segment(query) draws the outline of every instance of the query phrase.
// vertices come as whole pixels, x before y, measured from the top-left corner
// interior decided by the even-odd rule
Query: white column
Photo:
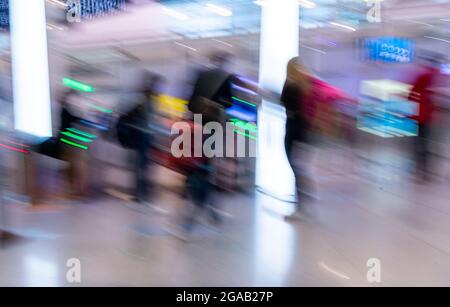
[[[14,110],[15,129],[31,135],[42,137],[52,136],[51,113],[48,58],[45,0],[10,0],[10,20],[11,34],[12,66]]]
[[[260,53],[260,74],[259,79],[260,83],[264,88],[278,92],[280,92],[284,83],[286,75],[286,67],[289,60],[298,55],[299,45],[299,9],[298,0],[265,0],[262,5],[261,28]]]
[[[260,53],[260,72],[259,81],[262,88],[275,92],[280,94],[286,78],[287,63],[293,57],[298,56],[299,42],[299,8],[297,0],[264,0],[262,4]],[[264,100],[258,112],[258,150],[256,176],[256,183],[259,189],[268,194],[287,201],[294,201],[296,192],[293,172],[287,160],[284,147],[285,124],[286,118],[284,108],[271,101]]]

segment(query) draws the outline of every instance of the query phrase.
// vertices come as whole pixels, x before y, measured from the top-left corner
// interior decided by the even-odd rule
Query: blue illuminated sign
[[[9,29],[9,0],[0,0],[0,31],[4,31]]]
[[[79,6],[80,17],[83,19],[93,18],[94,17],[101,16],[125,9],[126,4],[127,0],[65,0],[65,3],[68,5],[67,10],[68,12],[74,9],[74,7]],[[0,0],[0,31],[5,31],[9,30],[9,0]]]
[[[98,16],[102,16],[125,8],[126,0],[78,0],[81,10],[81,18],[90,18]]]
[[[392,37],[382,37],[378,38],[369,38],[364,41],[366,56],[366,58],[373,61],[377,61],[391,63],[409,63],[413,61],[415,54],[415,42],[409,39]]]

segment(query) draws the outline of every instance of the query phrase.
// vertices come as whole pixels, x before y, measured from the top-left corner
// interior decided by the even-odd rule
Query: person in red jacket
[[[414,144],[415,148],[416,172],[424,179],[428,178],[430,167],[430,146],[431,126],[433,121],[434,109],[433,93],[432,88],[436,85],[440,72],[439,67],[439,61],[434,59],[429,59],[424,67],[424,70],[417,77],[413,83],[413,87],[409,96],[409,100],[416,102],[418,105],[418,113],[412,118],[417,121],[418,127],[418,136],[417,136]]]

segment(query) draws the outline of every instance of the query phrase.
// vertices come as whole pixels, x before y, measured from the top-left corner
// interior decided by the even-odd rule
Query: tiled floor
[[[290,206],[258,193],[219,195],[214,201],[221,204],[231,215],[220,229],[201,226],[194,235],[194,240],[186,243],[172,236],[168,232],[176,222],[183,203],[175,193],[162,189],[156,202],[172,212],[168,216],[145,210],[136,210],[124,201],[109,197],[87,203],[58,202],[63,208],[29,212],[19,205],[6,206],[8,226],[26,238],[0,250],[0,285],[39,286],[72,285],[66,282],[67,259],[78,258],[81,262],[82,286],[289,286],[383,286],[450,285],[450,192],[448,179],[442,176],[432,183],[416,184],[403,172],[390,166],[358,165],[353,171],[332,172],[316,169],[320,199],[313,203],[304,204],[302,221],[287,223],[276,209]],[[381,284],[372,284],[367,281],[367,260],[376,257],[381,261]],[[164,180],[168,185],[176,180],[167,173]]]

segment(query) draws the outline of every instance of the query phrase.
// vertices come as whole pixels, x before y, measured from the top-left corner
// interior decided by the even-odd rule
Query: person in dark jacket
[[[304,196],[310,196],[312,183],[306,176],[306,170],[299,168],[298,163],[299,158],[303,160],[302,162],[307,159],[305,150],[298,151],[298,145],[303,146],[310,142],[310,130],[311,120],[310,113],[308,109],[308,96],[311,86],[309,74],[302,65],[299,58],[297,57],[289,61],[287,69],[287,79],[284,86],[281,97],[281,101],[285,108],[287,117],[286,122],[285,148],[288,159],[294,173],[296,182],[298,202],[306,198]],[[298,211],[288,218],[295,218],[299,216]]]
[[[232,84],[238,82],[237,76],[227,71],[226,67],[230,58],[230,53],[214,53],[210,58],[211,67],[198,73],[196,79],[192,93],[188,102],[188,108],[192,115],[202,115],[202,124],[204,125],[210,122],[219,122],[224,125],[224,110],[232,105]],[[195,221],[200,214],[207,209],[212,221],[217,225],[222,221],[215,204],[208,204],[213,187],[212,181],[213,167],[212,158],[201,157],[203,158],[195,160],[194,164],[188,173],[186,178],[184,196],[190,196],[193,206],[186,214],[183,221],[182,229],[182,233],[175,233],[179,237],[186,238],[186,235],[190,233],[195,225]]]
[[[196,79],[192,93],[188,103],[188,107],[191,112],[195,114],[202,114],[201,103],[197,103],[199,99],[205,98],[220,104],[226,109],[232,105],[232,98],[231,88],[232,83],[236,83],[238,81],[235,75],[227,71],[226,67],[231,56],[227,53],[215,53],[210,57],[211,67],[198,73]]]
[[[70,90],[64,94],[61,100],[60,127],[59,133],[63,132],[67,129],[72,127],[74,123],[79,122],[80,118],[76,116],[70,111],[69,106],[69,99],[77,95],[77,92],[74,90]]]
[[[131,111],[130,118],[130,128],[132,129],[133,141],[135,145],[136,157],[135,169],[136,179],[136,192],[135,196],[137,202],[148,204],[149,193],[151,193],[151,187],[147,178],[150,162],[149,152],[152,145],[153,139],[151,129],[151,123],[155,108],[154,101],[158,94],[158,90],[164,80],[158,75],[147,72],[145,72],[141,75],[142,83],[138,95],[138,105]]]

